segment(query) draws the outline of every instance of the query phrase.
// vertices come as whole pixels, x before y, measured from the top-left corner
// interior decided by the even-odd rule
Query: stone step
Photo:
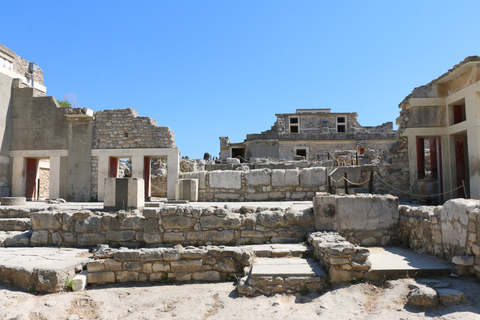
[[[305,257],[309,256],[312,252],[312,248],[310,246],[301,244],[260,244],[256,245],[247,245],[242,247],[253,252],[255,257],[278,257]]]
[[[32,235],[33,231],[34,230],[29,230],[27,231],[0,231],[0,247],[28,247],[30,244],[30,239]]]
[[[326,286],[326,275],[324,271],[320,266],[319,262],[311,258],[300,258],[296,257],[284,258],[258,258],[256,257],[251,268],[246,272],[246,276],[241,279],[238,284],[238,291],[243,294],[253,296],[262,294],[269,295],[280,293],[286,293],[291,294],[300,293],[305,294],[311,291],[320,291]]]
[[[31,225],[30,218],[0,218],[0,231],[26,231],[31,229]]]
[[[67,280],[74,279],[75,275],[82,271],[84,265],[91,260],[88,249],[57,248],[47,247],[45,248],[0,248],[0,283],[6,283],[32,292],[45,293],[51,293],[65,290]]]
[[[2,207],[4,208],[0,208],[0,218],[29,218],[30,216],[30,210],[23,209],[19,208],[14,209],[12,208],[8,208]]]
[[[366,279],[371,280],[375,280],[396,279],[406,277],[429,277],[447,275],[451,273],[452,267],[448,262],[435,257],[416,253],[411,250],[399,247],[372,247],[367,249],[370,251],[369,261],[371,262],[371,269],[366,275]]]

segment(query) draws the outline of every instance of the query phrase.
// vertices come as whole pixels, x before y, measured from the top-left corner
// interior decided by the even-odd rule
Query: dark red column
[[[424,139],[422,138],[416,138],[416,145],[417,161],[417,165],[418,179],[422,179],[425,178],[425,161],[424,148],[425,150],[424,143]]]
[[[118,165],[119,159],[115,157],[110,157],[109,160],[109,178],[117,178],[118,176]]]

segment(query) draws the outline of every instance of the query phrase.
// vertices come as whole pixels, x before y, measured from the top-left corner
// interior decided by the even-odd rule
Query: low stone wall
[[[405,241],[406,245],[418,252],[437,256],[442,258],[451,260],[456,266],[456,271],[461,274],[476,274],[480,277],[480,200],[453,199],[448,201],[442,206],[400,206],[400,223],[401,237]]]
[[[313,202],[315,215],[316,230],[325,231],[336,231],[351,243],[367,246],[386,245],[394,243],[398,240],[399,213],[398,208],[398,198],[388,195],[379,195],[361,194],[353,196],[347,196],[331,195],[327,193],[318,193]]]
[[[124,249],[116,250],[108,250],[96,256],[97,260],[92,261],[87,264],[88,276],[88,283],[131,282],[157,281],[164,282],[171,282],[176,281],[183,282],[192,280],[205,281],[217,281],[226,280],[235,275],[242,274],[244,268],[252,264],[253,256],[251,252],[240,247],[188,247],[184,249],[164,248],[129,250]]]
[[[370,253],[367,248],[356,247],[347,241],[336,232],[316,232],[309,235],[308,241],[313,247],[315,257],[319,260],[324,269],[328,271],[331,282],[346,282],[365,278],[366,273],[370,270],[371,264],[368,259]]]
[[[175,206],[166,206],[161,208],[146,208],[141,216],[139,211],[128,213],[120,211],[116,214],[98,211],[94,212],[86,210],[73,212],[69,211],[61,212],[43,211],[31,213],[31,218],[33,233],[31,239],[31,245],[42,246],[50,245],[59,246],[93,247],[99,244],[109,244],[115,246],[135,247],[156,246],[163,244],[201,245],[249,244],[270,242],[275,243],[296,243],[306,238],[308,233],[315,230],[314,213],[310,211],[300,212],[294,212],[289,208],[284,210],[250,207],[242,207],[239,212],[234,212],[230,209],[217,207],[199,208]]]
[[[257,201],[280,200],[312,200],[316,192],[326,190],[327,172],[327,168],[323,167],[313,167],[315,168],[293,169],[258,169],[246,171],[234,170],[203,172],[195,172],[183,173],[182,179],[199,179],[199,201]]]

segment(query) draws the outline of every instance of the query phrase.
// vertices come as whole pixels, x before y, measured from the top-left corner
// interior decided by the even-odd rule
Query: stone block
[[[437,289],[437,292],[440,303],[446,306],[454,304],[458,304],[465,303],[466,301],[465,297],[463,292],[453,289],[444,288],[440,289]]]
[[[166,272],[170,271],[170,263],[165,261],[157,261],[152,264],[152,271],[155,272]]]
[[[139,261],[125,261],[123,264],[124,269],[134,271],[141,271],[143,268],[143,263]]]
[[[119,231],[107,231],[106,234],[106,238],[108,241],[123,242],[130,241],[135,239],[136,232],[131,230],[123,230]]]
[[[234,234],[233,230],[225,230],[221,231],[205,231],[204,233],[204,237],[205,241],[211,241],[217,243],[222,243],[224,244],[229,242],[233,240],[234,238]]]
[[[31,221],[33,230],[40,230],[49,229],[56,230],[62,228],[62,215],[58,215],[54,213],[50,212],[33,212],[30,216]]]
[[[150,249],[152,250],[145,251],[141,253],[141,260],[144,261],[153,261],[162,260],[163,258],[163,251],[158,249]]]
[[[154,208],[145,208],[142,213],[145,218],[157,218],[159,215],[159,211],[161,210]]]
[[[175,197],[176,200],[187,200],[193,202],[197,202],[198,200],[198,179],[179,179],[176,184],[176,188]]]
[[[87,271],[92,273],[95,272],[104,271],[105,269],[105,260],[95,260],[87,263]]]
[[[121,221],[121,229],[126,229],[138,231],[143,229],[145,220],[143,217],[137,216],[129,216],[131,217],[127,217]]]
[[[87,275],[87,279],[88,283],[94,284],[95,283],[114,283],[115,281],[115,276],[114,272],[110,271],[101,271],[103,272],[88,273]]]
[[[217,271],[203,271],[201,272],[195,272],[192,274],[192,278],[193,280],[202,281],[220,281],[220,273]]]
[[[166,232],[163,237],[164,243],[176,243],[183,242],[185,239],[184,233],[178,232]]]
[[[472,266],[474,265],[475,257],[473,256],[455,256],[452,258],[452,262],[457,265],[468,266]]]
[[[87,281],[88,273],[87,271],[83,271],[78,274],[72,279],[73,286],[72,291],[81,291],[85,290],[86,286],[88,283]]]
[[[104,209],[108,211],[113,211],[131,209],[143,209],[145,205],[144,200],[144,180],[136,178],[106,178],[104,184]]]
[[[295,169],[281,170],[283,169],[273,169],[271,175],[272,186],[298,186],[299,184],[299,171]]]
[[[247,171],[244,174],[245,179],[247,187],[248,186],[267,186],[271,184],[271,170],[269,169],[257,169],[253,170]]]
[[[408,297],[408,302],[418,307],[429,307],[438,305],[438,298],[437,293],[434,289],[427,287],[421,287],[416,289],[411,292],[410,293]]]
[[[24,197],[3,197],[0,199],[1,205],[6,206],[25,206],[26,204],[26,198]]]
[[[138,272],[128,271],[117,271],[116,273],[115,271],[116,281],[119,282],[137,282],[139,277],[139,273]]]
[[[235,189],[241,189],[242,183],[242,171],[213,171],[208,173],[210,189],[211,188]]]
[[[106,239],[104,235],[98,234],[79,234],[77,237],[77,244],[81,246],[87,246],[94,247],[100,244],[106,243]]]
[[[177,215],[171,215],[173,216],[168,216],[163,218],[161,223],[164,228],[167,229],[182,229],[193,228],[196,222],[196,219],[192,217],[181,216]]]
[[[314,187],[322,186],[326,184],[326,168],[320,167],[315,167],[313,168],[306,168],[301,170],[300,173],[300,185],[303,186],[307,187],[316,186]]]
[[[279,211],[264,211],[259,213],[258,212],[256,219],[258,224],[268,228],[271,228],[279,226],[284,226],[288,224],[288,222],[285,218],[283,213]]]
[[[158,244],[162,243],[162,239],[160,234],[156,233],[152,234],[148,233],[144,233],[143,236],[143,241],[147,244]]]
[[[85,219],[75,221],[75,231],[81,233],[93,232],[96,233],[100,232],[101,228],[101,217],[99,216],[91,216]]]
[[[119,250],[121,251],[116,251],[114,254],[114,259],[118,261],[135,261],[140,260],[140,252],[136,250]]]
[[[106,270],[111,271],[117,271],[121,270],[123,265],[122,262],[114,260],[115,259],[106,259],[104,263],[104,266]]]
[[[32,244],[33,245],[45,245],[49,244],[49,234],[48,230],[41,230],[37,231],[34,231],[31,236],[30,241]]]
[[[204,229],[210,229],[208,228],[215,229],[222,228],[237,229],[241,227],[241,221],[239,216],[237,215],[229,214],[231,215],[228,215],[224,218],[213,215],[211,216],[202,216],[200,219],[200,223]]]
[[[171,270],[175,272],[189,271],[202,270],[202,260],[200,259],[191,259],[187,260],[180,260],[172,261],[170,262]]]

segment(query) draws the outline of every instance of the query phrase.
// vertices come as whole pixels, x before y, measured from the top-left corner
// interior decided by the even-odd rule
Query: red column
[[[150,157],[144,157],[144,169],[143,176],[145,184],[145,198],[149,198],[151,195],[150,182],[151,174],[151,170]]]
[[[416,145],[417,161],[417,165],[418,179],[422,179],[425,178],[425,165],[424,144],[424,139],[422,138],[416,138]]]
[[[437,151],[436,138],[429,138],[430,157],[431,167],[431,171],[432,179],[437,179],[438,175],[437,168]]]
[[[27,158],[26,161],[26,184],[25,195],[26,199],[32,201],[36,200],[37,190],[37,185],[38,163],[39,163],[38,159]]]
[[[110,157],[109,160],[109,178],[117,178],[118,176],[118,165],[119,159],[115,157]]]
[[[454,105],[453,108],[454,124],[460,123],[460,122],[464,121],[463,118],[463,106],[461,105]]]

